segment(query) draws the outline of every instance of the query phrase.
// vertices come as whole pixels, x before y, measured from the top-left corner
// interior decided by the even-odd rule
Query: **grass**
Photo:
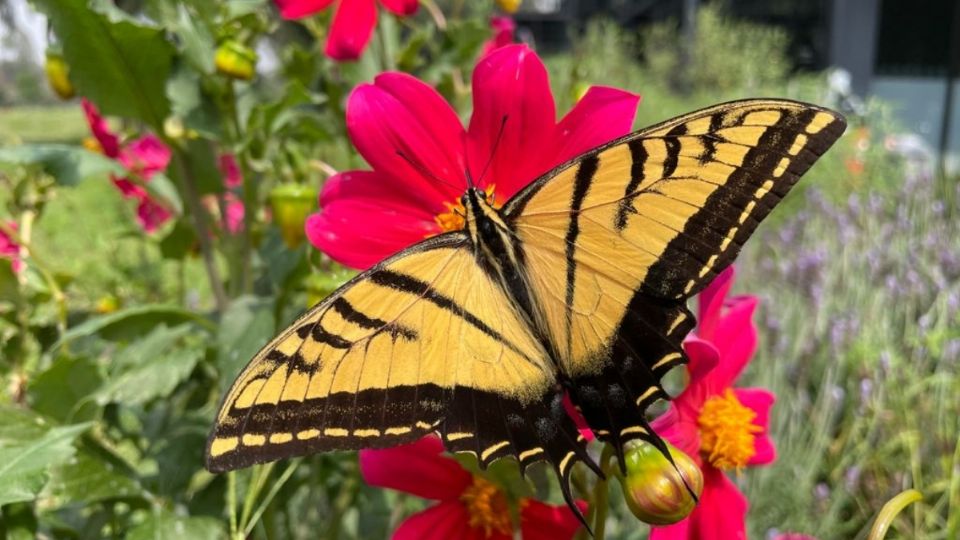
[[[26,106],[11,108],[0,108],[0,145],[46,142],[55,143],[76,143],[88,135],[88,129],[78,102],[71,103],[55,106]]]

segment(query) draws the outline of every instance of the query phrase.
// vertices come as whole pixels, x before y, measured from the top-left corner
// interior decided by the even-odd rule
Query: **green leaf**
[[[214,540],[226,537],[220,520],[207,517],[196,517],[180,516],[163,509],[158,509],[144,521],[129,530],[126,536],[127,540],[189,540],[193,539],[202,540]]]
[[[76,185],[82,180],[93,177],[102,178],[111,173],[121,176],[127,175],[125,169],[117,162],[97,153],[91,152],[77,146],[53,144],[29,144],[0,149],[0,163],[6,163],[20,165],[37,165],[46,173],[50,175],[61,185]]]
[[[13,502],[34,500],[47,481],[49,467],[64,463],[74,455],[75,450],[72,442],[92,425],[92,423],[50,428],[41,418],[16,408],[0,407],[0,506]]]
[[[16,275],[12,268],[12,260],[5,258],[0,258],[0,302],[8,302],[12,304],[17,304],[21,299],[19,283]]]
[[[124,348],[114,359],[114,372],[108,383],[97,392],[97,400],[102,404],[114,402],[130,405],[143,404],[155,398],[168,396],[175,389],[177,385],[188,377],[205,353],[200,343],[190,343],[186,338],[194,329],[189,325],[183,325],[171,329],[161,325],[145,337]]]
[[[105,381],[100,365],[92,359],[84,357],[76,358],[64,357],[56,359],[50,367],[31,380],[27,392],[29,402],[34,411],[62,422],[90,421],[94,419],[99,408],[93,399],[88,399]]]
[[[78,93],[93,101],[103,113],[141,119],[159,132],[170,108],[164,90],[175,49],[166,39],[162,30],[124,20],[113,20],[91,9],[85,0],[36,0],[36,4],[47,16],[62,46],[65,58],[70,68],[70,77]]]
[[[168,176],[162,173],[159,173],[152,176],[149,182],[145,184],[147,191],[168,203],[173,210],[175,214],[183,215],[183,204],[179,194],[175,186]]]
[[[197,243],[198,239],[194,228],[182,220],[178,220],[174,225],[173,229],[159,242],[160,251],[164,258],[173,259],[181,259],[191,252]]]
[[[50,479],[42,493],[45,505],[54,508],[77,503],[87,504],[99,501],[138,497],[143,494],[143,490],[137,481],[128,474],[124,474],[124,466],[114,460],[110,460],[81,445],[76,457],[68,462],[51,470]]]
[[[185,5],[177,5],[177,16],[175,29],[181,41],[185,58],[196,68],[203,73],[212,74],[215,68],[214,61],[216,42],[208,28],[194,15],[189,12]]]
[[[219,354],[217,361],[221,376],[221,390],[225,391],[231,380],[259,349],[271,338],[275,331],[275,322],[272,310],[272,301],[260,297],[244,296],[235,300],[224,314],[221,322],[218,336]]]
[[[188,322],[194,323],[203,328],[212,329],[213,325],[207,319],[196,313],[175,306],[153,305],[146,305],[121,310],[105,315],[92,318],[68,330],[50,349],[54,350],[71,340],[96,335],[109,340],[118,340],[129,339],[145,334],[158,325],[163,324],[173,325]]]
[[[201,76],[195,71],[182,63],[174,71],[167,85],[166,92],[171,102],[173,114],[183,121],[185,129],[192,129],[202,136],[211,139],[220,139],[222,135],[222,124],[217,105],[212,97],[205,92]]]

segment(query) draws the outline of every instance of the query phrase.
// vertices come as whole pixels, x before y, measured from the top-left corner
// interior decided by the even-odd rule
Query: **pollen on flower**
[[[458,198],[455,202],[445,202],[444,204],[448,211],[435,215],[435,221],[440,228],[442,232],[446,232],[463,230],[465,226],[466,209]],[[487,200],[494,208],[498,208],[502,205],[494,199],[494,190],[495,186],[491,184],[484,189],[487,196]]]
[[[725,393],[708,398],[704,404],[698,420],[701,433],[701,453],[714,466],[722,470],[744,467],[755,454],[755,442],[756,434],[762,431],[761,427],[753,423],[757,413],[741,403],[732,390],[728,388]]]
[[[505,495],[495,484],[479,476],[474,476],[472,484],[464,490],[460,497],[468,511],[470,527],[484,531],[485,537],[489,537],[494,533],[508,536],[512,534],[512,526],[509,509]]]

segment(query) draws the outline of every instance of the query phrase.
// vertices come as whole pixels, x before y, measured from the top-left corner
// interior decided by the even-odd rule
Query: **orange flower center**
[[[761,427],[754,424],[756,413],[741,403],[729,387],[722,395],[710,396],[703,405],[698,421],[701,432],[701,452],[712,465],[720,469],[743,468],[755,454],[755,442],[756,434],[762,431]]]
[[[494,532],[508,536],[512,535],[512,526],[509,509],[505,495],[495,484],[479,476],[473,476],[473,483],[464,490],[460,497],[467,509],[469,518],[469,525],[475,529],[483,530],[486,537],[490,537]]]
[[[454,202],[444,202],[447,212],[442,212],[435,217],[435,221],[440,228],[442,232],[446,232],[463,230],[465,226],[466,209],[458,197]],[[500,204],[494,199],[494,185],[492,184],[485,188],[488,200],[494,208],[500,208]]]
[[[95,138],[91,137],[85,137],[82,142],[82,146],[89,151],[97,153],[103,154],[103,149],[99,142]]]

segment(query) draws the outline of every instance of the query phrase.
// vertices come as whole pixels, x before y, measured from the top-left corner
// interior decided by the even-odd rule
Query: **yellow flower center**
[[[753,410],[743,405],[737,398],[733,391],[728,388],[724,394],[712,396],[705,401],[698,420],[701,433],[701,452],[712,465],[720,469],[743,468],[755,454],[755,435],[762,431],[762,427],[752,424],[757,415]]]
[[[460,497],[467,509],[469,517],[469,524],[471,528],[483,530],[486,537],[490,537],[495,532],[505,535],[512,535],[512,525],[506,497],[496,485],[479,476],[474,476],[472,485],[466,488]]]
[[[465,222],[466,210],[459,198],[453,202],[444,202],[447,210],[435,216],[435,220],[442,232],[446,232],[463,230],[465,226]],[[484,190],[487,195],[487,201],[491,201],[491,205],[495,208],[500,208],[500,204],[494,199],[494,185],[490,184]]]

